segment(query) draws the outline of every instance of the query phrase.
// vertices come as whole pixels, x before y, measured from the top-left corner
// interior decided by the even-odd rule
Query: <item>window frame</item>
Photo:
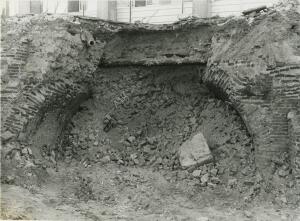
[[[80,2],[82,1],[78,0],[68,0],[68,7],[67,12],[70,13],[79,13],[81,11]],[[78,11],[76,11],[73,9],[70,10],[70,3],[77,3],[78,1]],[[76,4],[76,8],[77,10],[77,6]],[[74,5],[73,6],[74,8]]]
[[[43,4],[42,0],[30,0],[29,3],[29,13],[32,14],[41,14],[43,11]],[[38,13],[34,12],[32,6],[33,2],[37,3],[38,1],[39,5],[39,12]]]
[[[153,0],[134,0],[133,5],[134,3],[134,7],[138,8],[142,7],[146,7],[150,5],[153,5]],[[144,5],[141,5],[137,6],[137,2],[144,2]]]

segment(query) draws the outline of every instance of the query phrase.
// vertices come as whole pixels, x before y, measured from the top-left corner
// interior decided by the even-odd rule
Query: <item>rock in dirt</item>
[[[195,177],[200,177],[201,174],[201,170],[194,170],[192,174],[194,178]]]
[[[22,152],[23,155],[32,155],[32,150],[30,148],[26,147],[24,148],[23,148],[21,152]]]
[[[9,131],[5,131],[5,132],[1,134],[1,138],[2,142],[6,142],[7,141],[14,137],[14,134]]]
[[[209,175],[208,174],[204,174],[201,178],[201,182],[202,184],[206,184],[207,183],[209,179]]]
[[[110,156],[106,156],[101,159],[100,160],[101,163],[105,164],[110,162]]]
[[[237,184],[237,179],[233,178],[234,179],[229,179],[228,182],[228,186],[231,188],[235,187]]]
[[[244,211],[244,215],[248,218],[251,218],[252,217],[252,213],[249,211]]]
[[[214,176],[217,176],[218,172],[218,169],[214,168],[209,172]]]
[[[280,168],[278,171],[278,175],[281,177],[285,177],[288,176],[289,172],[287,168]]]
[[[133,136],[131,136],[126,139],[131,143],[133,143],[134,142],[136,138]]]
[[[179,157],[180,163],[182,167],[188,167],[196,165],[202,165],[211,161],[212,161],[213,157],[212,158],[211,152],[205,139],[202,133],[198,133],[190,140],[187,141],[183,143],[179,149]]]

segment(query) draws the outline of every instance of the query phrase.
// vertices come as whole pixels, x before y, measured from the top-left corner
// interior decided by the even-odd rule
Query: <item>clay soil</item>
[[[205,67],[193,65],[185,66],[128,67],[100,68],[95,74],[95,80],[91,85],[91,97],[83,102],[64,130],[56,146],[44,145],[48,142],[43,135],[55,130],[56,113],[49,113],[42,123],[39,130],[31,139],[28,152],[14,153],[2,163],[2,184],[1,219],[105,220],[280,220],[300,220],[300,212],[294,204],[287,204],[287,200],[280,192],[269,194],[264,191],[262,180],[255,167],[251,140],[240,117],[229,105],[219,100],[218,95],[202,84],[199,77]],[[203,133],[215,159],[207,164],[186,169],[182,169],[179,163],[178,149],[182,143],[199,132]]]

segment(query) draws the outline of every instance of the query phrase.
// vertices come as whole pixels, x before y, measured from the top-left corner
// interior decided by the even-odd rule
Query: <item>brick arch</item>
[[[212,90],[216,90],[220,97],[228,101],[231,105],[240,115],[253,141],[253,147],[255,150],[255,155],[256,165],[258,169],[266,179],[271,179],[272,175],[275,171],[274,164],[285,154],[289,154],[292,173],[294,177],[300,177],[299,170],[300,161],[299,154],[299,128],[296,126],[299,119],[300,99],[299,101],[300,78],[299,73],[300,65],[287,65],[283,67],[265,68],[262,74],[258,75],[257,79],[249,81],[247,76],[232,74],[230,71],[234,72],[234,66],[241,67],[256,68],[253,63],[245,61],[233,60],[227,62],[210,64],[202,79]]]
[[[27,138],[36,132],[39,126],[40,120],[44,118],[47,113],[54,110],[60,109],[63,116],[59,117],[63,122],[70,117],[71,112],[67,110],[71,107],[75,109],[79,105],[81,100],[85,99],[90,96],[89,86],[87,86],[64,79],[58,81],[38,84],[34,88],[28,89],[12,103],[12,107],[10,112],[2,124],[2,129],[4,133],[11,133],[11,140],[27,140]]]
[[[157,27],[106,23],[102,21],[82,19],[82,26],[91,31],[96,40],[94,47],[82,48],[80,37],[76,31],[79,27],[66,21],[53,21],[52,26],[66,23],[74,29],[72,33],[70,29],[61,35],[62,26],[57,32],[57,40],[62,38],[61,44],[73,40],[75,41],[69,46],[76,49],[76,53],[67,55],[70,62],[78,62],[77,70],[69,70],[70,76],[65,78],[58,70],[54,76],[60,79],[45,81],[35,88],[29,89],[9,107],[10,111],[3,121],[5,130],[10,131],[16,139],[29,122],[41,113],[47,107],[52,106],[59,97],[68,102],[74,100],[80,94],[87,94],[86,87],[80,83],[85,77],[78,78],[78,72],[82,71],[86,65],[85,75],[91,75],[98,64],[105,65],[130,65],[199,64],[206,65],[207,69],[203,76],[203,82],[217,92],[221,98],[231,103],[240,115],[253,139],[253,143],[255,150],[257,168],[268,178],[273,172],[272,166],[274,159],[285,152],[298,153],[299,139],[298,127],[296,123],[299,115],[297,111],[300,107],[299,101],[300,85],[299,72],[300,66],[281,57],[269,61],[259,56],[264,47],[257,42],[256,48],[250,48],[254,54],[249,55],[249,51],[239,53],[239,49],[244,42],[254,41],[251,32],[257,34],[256,28],[260,26],[260,20],[253,28],[244,20],[231,21],[216,28],[217,24],[225,21],[221,19],[206,21],[201,20],[185,21],[176,24]],[[287,33],[290,27],[289,18],[285,15],[285,19],[264,20],[261,26],[265,27],[267,23],[272,29],[280,29],[283,35]],[[61,52],[63,56],[55,58],[59,65],[62,58],[67,57]],[[294,116],[290,120],[287,116],[291,112],[295,112]],[[290,43],[297,53],[296,43]],[[286,24],[279,23],[278,20],[285,20]],[[169,46],[165,48],[161,47],[162,43]],[[259,33],[264,40],[264,33]],[[296,166],[294,157],[291,161]],[[102,40],[104,47],[99,45]],[[96,55],[98,59],[91,60]],[[286,45],[282,44],[282,51]],[[223,46],[226,50],[220,50]],[[284,16],[274,14],[273,16]],[[48,28],[43,26],[43,30]],[[237,48],[236,43],[240,44]]]

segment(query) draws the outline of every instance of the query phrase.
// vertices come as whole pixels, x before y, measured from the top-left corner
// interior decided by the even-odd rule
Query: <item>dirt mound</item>
[[[251,176],[254,172],[253,155],[249,138],[241,120],[235,111],[226,104],[216,99],[200,81],[199,74],[196,66],[175,67],[167,66],[156,68],[119,68],[100,69],[96,77],[93,98],[82,104],[79,112],[74,116],[70,126],[70,133],[66,135],[62,145],[62,153],[68,162],[75,159],[83,162],[85,166],[92,166],[94,162],[104,162],[114,161],[120,165],[131,166],[149,166],[160,169],[176,170],[181,168],[178,157],[178,150],[182,143],[199,132],[203,133],[206,139],[215,159],[215,163],[198,168],[204,177],[211,169],[216,176],[218,172],[223,175],[242,173],[246,176]],[[196,169],[192,168],[190,172]]]
[[[3,26],[4,34],[1,40],[6,43],[1,54],[1,67],[3,71],[1,98],[2,139],[1,160],[2,167],[1,182],[6,185],[3,218],[36,218],[64,216],[68,219],[120,219],[129,220],[133,217],[149,220],[205,220],[209,217],[215,220],[230,220],[235,215],[241,220],[267,216],[265,211],[246,210],[267,200],[268,208],[281,208],[299,205],[299,155],[299,91],[300,85],[299,66],[299,13],[292,8],[281,10],[272,8],[239,18],[186,19],[172,25],[122,24],[80,17],[58,17],[46,15],[9,19]],[[180,149],[200,134],[204,135],[202,141],[211,156],[206,164],[198,163],[185,169],[180,163]],[[273,209],[274,219],[297,219],[297,209],[292,212],[288,209],[281,214]],[[19,193],[26,194],[20,200],[34,206],[11,205],[10,195],[14,200]],[[219,216],[209,216],[207,211],[197,212],[199,207],[213,206],[212,212],[220,209]],[[41,209],[50,208],[45,215],[35,208],[37,204]],[[11,185],[22,186],[31,192],[11,187]],[[194,154],[184,156],[196,162]],[[234,207],[246,212],[236,211],[229,215]],[[99,213],[99,205],[104,210]]]

